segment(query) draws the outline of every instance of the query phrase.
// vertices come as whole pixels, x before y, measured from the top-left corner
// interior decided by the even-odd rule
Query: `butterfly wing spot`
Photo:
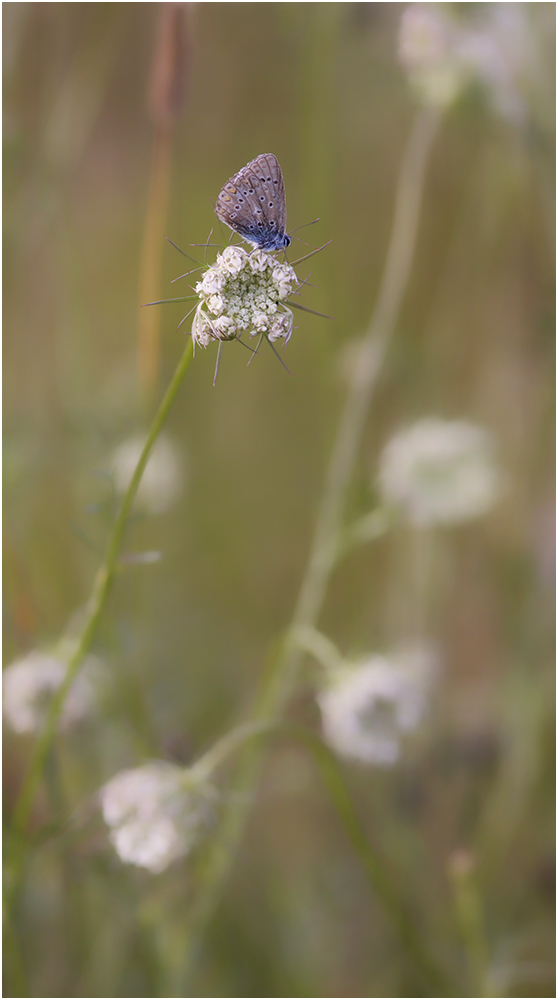
[[[242,236],[265,250],[278,250],[290,244],[286,232],[286,212],[283,180],[280,166],[274,154],[261,154],[230,178],[220,192],[218,200],[218,214],[221,219]],[[256,173],[263,168],[263,173]]]

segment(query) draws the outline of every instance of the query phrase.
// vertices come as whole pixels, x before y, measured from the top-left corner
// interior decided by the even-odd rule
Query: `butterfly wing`
[[[226,183],[219,194],[215,211],[218,217],[245,239],[267,249],[279,249],[291,242],[285,234],[286,224],[286,203],[283,178],[280,166],[273,153],[261,154],[243,168]]]

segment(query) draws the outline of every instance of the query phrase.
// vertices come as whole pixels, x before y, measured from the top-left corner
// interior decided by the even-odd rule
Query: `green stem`
[[[104,562],[97,572],[92,593],[87,606],[85,620],[80,633],[76,640],[73,654],[69,657],[66,675],[51,702],[44,727],[35,744],[29,767],[14,810],[12,823],[15,830],[22,833],[26,828],[35,795],[41,780],[49,750],[53,741],[66,697],[74,681],[84,657],[91,645],[107,600],[117,565],[118,556],[127,522],[137,490],[154,445],[164,425],[179,388],[192,357],[192,341],[189,337],[188,342],[155,417],[129,485],[123,497],[119,512],[112,530]]]
[[[453,985],[435,959],[431,956],[405,906],[384,859],[371,844],[347,791],[339,763],[321,739],[309,730],[295,724],[276,722],[260,722],[237,727],[214,745],[191,769],[200,780],[210,780],[215,770],[233,753],[247,742],[255,739],[258,744],[262,737],[282,735],[302,742],[311,752],[320,770],[334,805],[350,841],[366,872],[372,888],[401,943],[427,982],[442,996],[459,996]]]
[[[252,717],[254,722],[274,719],[280,716],[295,686],[305,654],[296,641],[296,631],[316,627],[330,578],[336,562],[346,498],[372,396],[395,326],[410,273],[416,242],[427,164],[440,120],[440,112],[426,107],[418,112],[412,127],[400,169],[391,237],[377,302],[357,360],[333,450],[307,568],[290,628],[272,655]],[[242,836],[262,764],[263,749],[257,745],[247,748],[238,767],[232,794],[215,837],[212,851],[191,910],[190,937],[184,967],[190,966],[206,927],[220,899]]]
[[[488,972],[490,965],[489,949],[486,937],[484,915],[482,901],[475,875],[475,865],[473,857],[466,850],[455,852],[448,865],[448,873],[453,889],[456,914],[469,970],[470,985],[473,995],[478,997],[495,996],[494,990],[490,988]]]
[[[307,745],[316,760],[333,802],[350,841],[366,872],[372,888],[402,945],[424,977],[427,983],[443,997],[460,996],[446,974],[429,952],[404,904],[384,859],[371,844],[347,791],[339,764],[330,750],[315,734],[301,727],[285,724],[282,729]]]

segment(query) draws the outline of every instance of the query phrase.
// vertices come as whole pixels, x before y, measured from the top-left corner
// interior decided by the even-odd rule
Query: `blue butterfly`
[[[286,201],[282,171],[275,154],[267,153],[260,155],[250,162],[230,179],[220,191],[215,210],[217,217],[248,242],[266,251],[282,250],[290,245],[291,239],[286,233]]]

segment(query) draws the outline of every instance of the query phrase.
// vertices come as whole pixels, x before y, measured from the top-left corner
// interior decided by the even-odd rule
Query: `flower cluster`
[[[299,282],[291,265],[278,262],[275,257],[259,249],[249,252],[239,246],[228,246],[217,258],[216,263],[209,267],[195,288],[200,300],[192,325],[192,335],[195,343],[205,348],[213,341],[228,341],[236,339],[245,333],[251,336],[264,335],[272,342],[282,339],[288,342],[292,333],[293,323],[292,312],[283,305]]]
[[[196,841],[205,818],[204,803],[199,791],[192,788],[188,772],[178,766],[162,761],[153,761],[143,766],[118,772],[99,792],[104,820],[111,830],[110,839],[121,860],[145,868],[155,874],[162,872],[174,861],[188,853]]]
[[[413,524],[422,527],[463,522],[486,513],[498,499],[502,491],[502,477],[495,461],[493,440],[486,430],[464,421],[446,421],[434,418],[425,418],[394,437],[386,446],[381,456],[379,481],[380,491],[385,504],[400,509]]]
[[[468,77],[461,60],[457,56],[457,28],[438,5],[413,4],[406,7],[401,18],[399,41],[399,58],[409,77],[411,84],[424,103],[442,107],[448,105],[455,99]]]
[[[4,669],[2,676],[3,700],[3,713],[9,728],[18,733],[36,733],[42,728],[52,698],[64,679],[67,668],[63,661],[36,649]],[[67,729],[82,721],[92,712],[96,699],[96,687],[101,668],[97,657],[89,656],[85,660],[80,672],[71,687],[63,706],[60,726]]]
[[[399,39],[399,58],[417,95],[426,104],[442,107],[449,105],[469,83],[475,80],[485,87],[496,110],[510,121],[521,124],[527,112],[522,90],[535,69],[534,45],[523,4],[486,4],[483,11],[475,16],[467,23],[451,16],[449,5],[438,3],[413,3],[404,10],[401,21]]]
[[[339,754],[369,764],[391,766],[399,759],[401,736],[417,728],[425,712],[430,685],[435,669],[435,661],[431,651],[424,647],[408,647],[388,657],[373,655],[357,663],[344,665],[331,674],[330,684],[318,696],[325,741]]]

